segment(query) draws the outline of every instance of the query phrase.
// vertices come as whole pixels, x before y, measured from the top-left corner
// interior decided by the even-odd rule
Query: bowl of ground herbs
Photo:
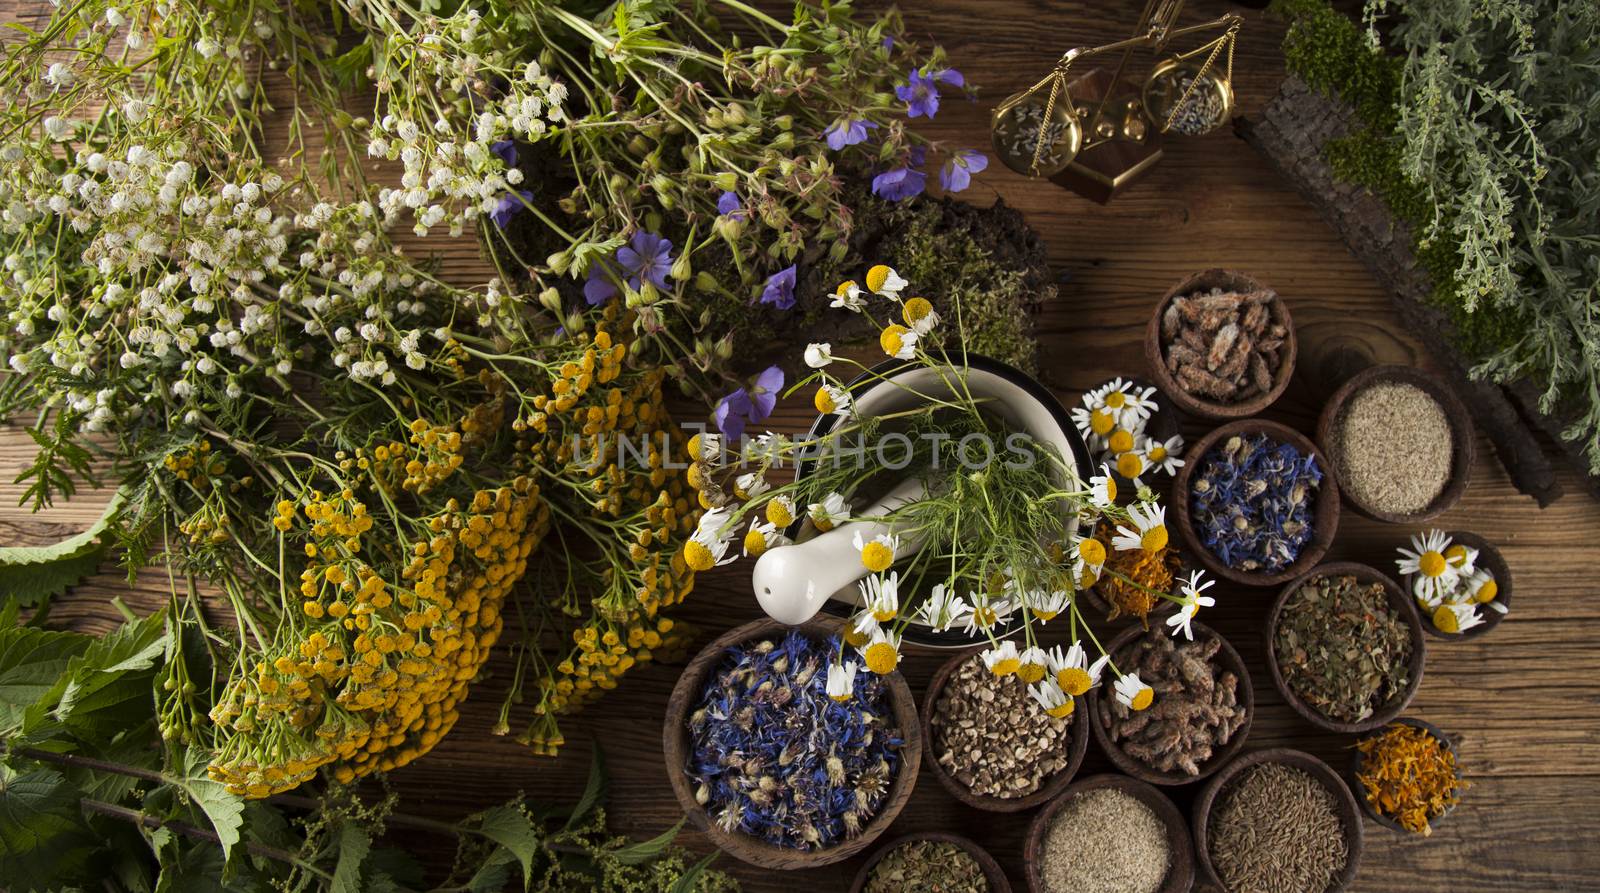
[[[1212,777],[1196,798],[1194,809],[1194,842],[1203,874],[1227,893],[1330,893],[1347,889],[1357,874],[1364,838],[1357,803],[1348,786],[1327,764],[1311,755],[1291,749],[1276,748],[1243,753]]]
[[[850,889],[850,893],[985,893],[1011,893],[1011,886],[1002,869],[992,856],[972,841],[962,836],[940,832],[924,832],[901,837],[880,848],[860,869]]]
[[[1205,568],[1233,582],[1261,586],[1279,585],[1301,575],[1325,556],[1337,530],[1340,507],[1338,490],[1325,455],[1307,437],[1284,425],[1256,418],[1220,425],[1188,450],[1188,460],[1176,476],[1171,503],[1188,552]]]
[[[1469,414],[1449,387],[1433,375],[1411,367],[1386,365],[1370,367],[1353,376],[1331,396],[1319,418],[1316,440],[1335,465],[1338,484],[1346,500],[1359,514],[1390,523],[1413,523],[1435,517],[1452,507],[1466,490],[1473,458],[1474,436]]]
[[[1156,785],[1180,785],[1203,778],[1216,771],[1244,746],[1254,712],[1253,687],[1240,654],[1215,631],[1198,622],[1191,622],[1191,641],[1170,636],[1165,628],[1146,630],[1135,627],[1123,631],[1106,646],[1119,672],[1134,673],[1155,692],[1151,706],[1135,712],[1100,687],[1090,691],[1089,708],[1096,740],[1110,761],[1127,774]]]
[[[814,622],[792,627],[762,619],[736,628],[710,643],[685,667],[667,704],[663,741],[669,779],[689,821],[724,851],[750,864],[777,869],[811,868],[841,861],[865,849],[889,827],[911,796],[921,759],[921,733],[911,689],[900,674],[857,673],[848,695],[836,699],[828,694],[829,669],[839,662],[841,644],[831,624]]]
[[[1411,598],[1392,579],[1370,567],[1349,561],[1324,564],[1284,587],[1268,614],[1264,630],[1267,664],[1275,685],[1292,709],[1316,726],[1337,733],[1361,733],[1389,723],[1411,702],[1422,680],[1425,654],[1424,632]]]
[[[1034,893],[1186,893],[1194,883],[1193,841],[1181,813],[1158,788],[1125,775],[1101,774],[1079,780],[1044,807],[1031,822],[1023,851],[1028,889]]]
[[[929,751],[928,768],[946,790],[966,805],[993,812],[1016,812],[1030,809],[1060,794],[1071,783],[1085,755],[1090,735],[1082,697],[1073,697],[1074,710],[1061,717],[1050,716],[1030,695],[1030,683],[1020,672],[997,677],[981,658],[987,645],[963,651],[941,666],[930,682],[922,705],[923,738]]]
[[[1459,792],[1469,784],[1460,774],[1454,742],[1433,724],[1416,718],[1402,717],[1363,737],[1357,744],[1352,756],[1351,773],[1356,796],[1364,812],[1375,821],[1393,830],[1429,836],[1435,824],[1449,813],[1459,803]]]
[[[1237,419],[1259,414],[1285,391],[1294,370],[1297,348],[1294,326],[1285,303],[1274,290],[1245,274],[1223,269],[1211,269],[1192,275],[1171,288],[1157,304],[1144,336],[1146,359],[1157,387],[1179,408],[1198,417],[1217,420]]]

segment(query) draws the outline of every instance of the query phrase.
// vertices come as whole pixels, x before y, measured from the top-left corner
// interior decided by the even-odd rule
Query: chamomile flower
[[[835,701],[842,703],[849,701],[853,695],[854,679],[859,665],[853,661],[847,661],[840,664],[830,664],[826,684],[826,694]]]
[[[1443,598],[1457,583],[1457,574],[1444,554],[1450,547],[1450,539],[1443,531],[1435,529],[1411,538],[1412,550],[1402,548],[1398,550],[1403,557],[1396,562],[1401,573],[1415,577],[1413,591],[1420,598],[1426,598],[1431,604]]]
[[[969,609],[964,600],[943,582],[935,585],[931,593],[918,610],[918,618],[935,632],[941,632],[949,628]]]
[[[892,324],[881,330],[879,342],[881,348],[887,356],[898,359],[910,359],[914,356],[918,335],[904,326],[896,324]]]
[[[1071,602],[1071,594],[1064,590],[1057,590],[1046,592],[1041,590],[1034,593],[1029,598],[1028,607],[1034,617],[1043,623],[1053,619],[1070,606]]]
[[[1434,609],[1431,619],[1434,626],[1440,631],[1447,634],[1458,634],[1486,622],[1479,614],[1475,604],[1440,604]]]
[[[1117,496],[1117,487],[1107,466],[1102,465],[1101,474],[1092,476],[1089,482],[1089,494],[1091,502],[1097,507],[1106,508],[1115,504]]]
[[[1069,557],[1095,567],[1103,565],[1107,557],[1107,552],[1103,543],[1094,537],[1084,535],[1080,532],[1073,532],[1069,537]]]
[[[964,622],[964,631],[969,636],[981,633],[986,633],[1009,620],[1014,608],[1008,600],[1002,599],[985,598],[980,604],[976,602],[977,597],[975,594],[975,602],[957,622]]]
[[[1458,576],[1464,578],[1472,575],[1476,569],[1476,562],[1479,556],[1479,550],[1460,543],[1453,543],[1444,552],[1445,557],[1451,568],[1456,572]]]
[[[846,310],[859,313],[864,307],[866,302],[865,294],[853,280],[847,280],[837,287],[832,297],[830,308]]]
[[[1081,558],[1074,560],[1072,569],[1074,581],[1079,590],[1087,589],[1092,587],[1099,581],[1104,565],[1090,564]]]
[[[867,577],[858,584],[865,607],[880,624],[890,622],[898,616],[899,610],[898,585],[898,571],[888,575],[876,574]]]
[[[1503,612],[1507,609],[1496,600],[1498,595],[1498,583],[1488,570],[1479,568],[1463,581],[1462,589],[1468,600],[1478,604],[1489,604]]]
[[[1098,450],[1106,448],[1108,437],[1116,427],[1116,415],[1103,407],[1092,403],[1092,394],[1084,394],[1086,405],[1082,407],[1075,407],[1071,413],[1073,421],[1079,432],[1085,439],[1091,449]]]
[[[1010,641],[1005,641],[983,652],[981,656],[983,661],[993,675],[1001,677],[1017,673],[1021,665],[1021,658],[1014,643]]]
[[[723,451],[723,439],[721,434],[710,432],[700,432],[691,437],[688,446],[688,453],[691,459],[710,465],[715,465],[720,461]]]
[[[765,506],[765,515],[768,521],[781,530],[787,529],[794,522],[796,508],[792,497],[785,494],[779,494],[767,502]]]
[[[755,519],[751,519],[751,524],[743,539],[743,551],[746,556],[759,556],[774,546],[787,544],[787,538],[771,523],[760,523]]]
[[[870,641],[872,634],[881,627],[870,611],[864,609],[848,620],[842,634],[845,643],[860,650]]]
[[[1056,718],[1065,718],[1073,713],[1076,701],[1064,691],[1054,680],[1046,679],[1028,689],[1032,697],[1049,716]]]
[[[1047,665],[1055,682],[1069,695],[1078,696],[1085,693],[1098,683],[1101,670],[1108,661],[1104,658],[1095,662],[1094,666],[1089,665],[1086,652],[1080,641],[1075,641],[1064,653],[1058,644],[1047,655]]]
[[[1138,389],[1130,382],[1117,378],[1093,392],[1095,402],[1115,414],[1119,425],[1129,430],[1140,429],[1149,418],[1155,407],[1151,398],[1155,392],[1154,388]]]
[[[1149,707],[1153,701],[1154,695],[1153,689],[1142,681],[1136,672],[1119,676],[1115,683],[1115,695],[1118,701],[1130,709],[1136,711],[1141,711]]]
[[[1179,435],[1174,435],[1164,441],[1146,438],[1140,450],[1149,469],[1162,471],[1167,474],[1175,474],[1178,468],[1182,467],[1185,463],[1181,456],[1184,446],[1183,438]]]
[[[731,535],[723,535],[717,528],[708,529],[703,525],[685,544],[683,555],[685,563],[691,570],[704,571],[734,561],[734,556],[725,556],[730,545]]]
[[[1140,484],[1140,478],[1149,468],[1144,455],[1136,449],[1124,452],[1117,456],[1116,465],[1118,474],[1136,484]]]
[[[814,395],[814,406],[820,414],[826,415],[836,413],[848,416],[851,407],[852,397],[851,392],[842,387],[824,383],[819,386]]]
[[[814,369],[821,369],[826,367],[834,361],[831,352],[831,343],[809,343],[804,352],[804,361],[807,366]]]
[[[886,265],[879,264],[870,268],[866,274],[865,281],[868,289],[881,296],[894,300],[898,300],[900,291],[908,285],[907,281],[900,277],[894,269]]]
[[[1112,542],[1113,546],[1120,551],[1142,550],[1149,553],[1157,553],[1168,546],[1169,535],[1164,523],[1164,507],[1152,502],[1133,505],[1129,510],[1129,518],[1135,524],[1134,528],[1119,525]]]
[[[771,488],[760,471],[752,471],[739,476],[735,480],[735,495],[745,499],[755,499]]]
[[[697,532],[708,532],[714,535],[721,531],[731,517],[732,513],[730,509],[723,507],[705,511],[701,516],[697,525]]]
[[[935,327],[940,321],[940,316],[933,309],[931,302],[924,298],[914,297],[905,301],[902,308],[902,316],[906,324],[911,327],[912,331],[919,336],[925,335]]]
[[[1036,646],[1030,646],[1021,652],[1019,659],[1020,663],[1016,671],[1017,675],[1022,681],[1031,685],[1045,678],[1048,667],[1048,656],[1044,650]]]
[[[899,538],[891,534],[880,534],[869,540],[865,540],[858,529],[854,535],[852,543],[860,554],[863,566],[875,573],[881,573],[887,570],[894,562],[899,545]]]
[[[1137,442],[1134,431],[1119,427],[1114,429],[1106,438],[1107,448],[1112,454],[1119,457],[1133,451]]]
[[[900,635],[892,631],[887,631],[879,627],[873,631],[868,642],[861,651],[867,668],[875,674],[884,675],[894,671],[898,664],[899,655]]]
[[[831,491],[822,501],[808,505],[807,510],[813,524],[821,531],[827,531],[848,518],[849,514],[849,507],[841,493]]]

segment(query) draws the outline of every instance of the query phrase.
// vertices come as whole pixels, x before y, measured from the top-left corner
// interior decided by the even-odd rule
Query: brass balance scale
[[[1027,176],[1047,179],[1101,202],[1107,201],[1160,160],[1163,135],[1199,136],[1213,131],[1229,119],[1235,102],[1231,81],[1234,46],[1242,20],[1232,12],[1203,24],[1175,27],[1185,0],[1148,0],[1132,37],[1106,45],[1071,49],[1060,58],[1051,72],[1028,89],[1008,97],[992,114],[991,129],[995,152],[1008,167]],[[1159,56],[1175,41],[1195,34],[1221,33],[1194,49],[1166,56],[1150,70],[1139,88],[1122,77],[1136,49],[1149,47]],[[1074,66],[1083,71],[1080,61],[1121,50],[1114,71],[1096,67],[1074,77]]]

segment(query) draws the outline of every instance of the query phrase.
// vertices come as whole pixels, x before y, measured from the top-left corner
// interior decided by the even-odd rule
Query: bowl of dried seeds
[[[1190,832],[1182,815],[1161,789],[1125,775],[1099,774],[1079,780],[1046,805],[1031,822],[1024,847],[1024,870],[1031,893],[1188,893],[1194,882],[1194,854]]]
[[[1146,330],[1145,352],[1153,381],[1174,404],[1189,414],[1216,420],[1244,418],[1259,413],[1283,394],[1293,373],[1298,349],[1294,326],[1285,302],[1271,289],[1250,276],[1235,271],[1213,268],[1195,274],[1174,285],[1158,302]]]
[[[1434,375],[1408,366],[1384,365],[1367,368],[1351,377],[1330,397],[1319,418],[1315,440],[1335,465],[1337,481],[1345,500],[1362,515],[1388,523],[1413,523],[1433,518],[1454,506],[1467,488],[1474,452],[1474,434],[1469,414],[1452,390]]]
[[[1320,561],[1333,542],[1340,515],[1339,491],[1325,454],[1307,437],[1284,425],[1262,419],[1244,419],[1219,426],[1186,450],[1186,461],[1174,479],[1170,503],[1186,552],[1206,569],[1226,579],[1247,585],[1275,586],[1296,578]]]
[[[1219,634],[1203,624],[1191,621],[1192,640],[1175,639],[1164,624],[1153,628],[1129,627],[1106,646],[1120,672],[1135,673],[1156,692],[1153,703],[1143,711],[1132,711],[1103,686],[1093,689],[1088,697],[1089,713],[1100,748],[1117,768],[1141,780],[1158,785],[1181,785],[1209,776],[1241,750],[1247,738],[1254,713],[1253,689],[1247,668],[1237,651]]]
[[[1318,728],[1341,734],[1363,733],[1392,721],[1409,705],[1421,683],[1427,644],[1413,600],[1395,581],[1374,568],[1354,562],[1333,562],[1319,566],[1284,587],[1270,609],[1263,627],[1265,658],[1275,687],[1293,710]]]
[[[665,761],[671,786],[688,820],[722,850],[750,864],[773,869],[801,869],[833,864],[858,854],[884,833],[911,797],[921,762],[922,735],[912,691],[899,671],[880,676],[860,668],[842,696],[835,697],[840,643],[834,623],[810,622],[791,627],[766,618],[736,627],[708,644],[683,670],[668,701],[663,731]]]
[[[900,893],[904,891],[939,890],[966,893],[1011,893],[1012,888],[1002,868],[990,854],[968,838],[943,832],[922,832],[903,836],[885,845],[872,855],[858,872],[849,893]]]
[[[923,736],[929,751],[928,768],[950,794],[969,806],[993,812],[1016,812],[1030,809],[1060,794],[1072,781],[1086,753],[1089,735],[1083,697],[1074,698],[1075,709],[1065,717],[1050,717],[1029,694],[1029,684],[1018,674],[995,676],[985,665],[981,656],[987,644],[962,651],[939,668],[928,685],[922,708]]]
[[[1349,787],[1332,768],[1312,755],[1292,749],[1274,748],[1241,754],[1210,778],[1195,800],[1193,838],[1203,877],[1224,891],[1272,890],[1276,893],[1330,893],[1347,889],[1356,877],[1364,841],[1360,812]]]

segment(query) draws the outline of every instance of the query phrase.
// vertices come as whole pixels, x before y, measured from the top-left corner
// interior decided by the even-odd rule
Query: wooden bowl
[[[1319,562],[1332,544],[1338,525],[1340,510],[1339,492],[1334,472],[1326,456],[1312,441],[1293,429],[1281,424],[1261,419],[1246,419],[1225,424],[1211,431],[1185,451],[1185,463],[1175,477],[1169,502],[1175,514],[1178,531],[1184,541],[1187,552],[1207,570],[1225,579],[1251,586],[1274,586],[1299,577]],[[1197,468],[1213,448],[1234,435],[1264,434],[1277,442],[1290,444],[1303,455],[1314,455],[1325,476],[1315,491],[1313,515],[1314,532],[1312,540],[1306,544],[1294,562],[1277,572],[1254,572],[1239,570],[1224,563],[1206,547],[1194,526],[1190,501],[1190,486]]]
[[[1155,787],[1130,777],[1114,774],[1099,774],[1082,779],[1071,785],[1058,797],[1048,803],[1035,817],[1029,827],[1024,849],[1024,868],[1028,889],[1034,893],[1060,893],[1045,886],[1042,865],[1045,840],[1057,815],[1063,807],[1078,795],[1104,788],[1116,788],[1136,798],[1148,806],[1165,825],[1170,856],[1168,871],[1157,893],[1184,893],[1192,888],[1194,879],[1194,852],[1189,830],[1181,814],[1165,794]]]
[[[1382,826],[1409,836],[1415,833],[1403,827],[1394,819],[1378,812],[1369,802],[1367,789],[1360,780],[1360,773],[1365,761],[1365,755],[1358,749],[1352,748],[1348,771],[1350,787],[1362,811],[1366,816]],[[1459,757],[1454,740],[1436,726],[1424,720],[1410,717],[1400,717],[1383,727],[1362,736],[1363,740],[1380,734],[1390,726],[1404,725],[1422,729],[1435,739],[1442,743],[1446,750]],[[1434,827],[1454,810],[1455,803],[1447,807],[1443,815],[1430,819],[1430,825]]]
[[[1475,437],[1469,414],[1452,390],[1436,376],[1412,367],[1395,365],[1380,365],[1367,368],[1351,377],[1331,396],[1321,412],[1316,431],[1316,441],[1334,462],[1344,498],[1351,507],[1364,516],[1387,523],[1416,523],[1436,517],[1455,505],[1464,493],[1469,480],[1474,453]],[[1450,427],[1452,442],[1451,467],[1445,486],[1421,512],[1406,514],[1383,511],[1364,502],[1350,488],[1336,439],[1339,422],[1350,400],[1358,393],[1371,386],[1383,383],[1400,383],[1413,385],[1429,395],[1438,403]]]
[[[964,650],[940,666],[930,682],[924,696],[921,714],[921,736],[928,749],[927,767],[945,789],[958,800],[977,809],[999,813],[1017,812],[1033,808],[1059,795],[1072,781],[1086,753],[1089,737],[1087,712],[1084,697],[1075,698],[1075,707],[1069,731],[1069,752],[1067,766],[1045,781],[1031,794],[1017,798],[1003,798],[975,793],[947,770],[939,761],[932,719],[938,698],[952,674],[965,662],[981,654],[989,646],[982,645]]]
[[[1263,628],[1265,660],[1276,688],[1292,709],[1307,721],[1324,730],[1342,734],[1362,733],[1383,726],[1396,718],[1409,705],[1421,683],[1425,662],[1426,642],[1413,598],[1394,581],[1374,568],[1354,562],[1332,562],[1313,569],[1284,587],[1273,603]],[[1363,584],[1381,583],[1388,594],[1391,607],[1398,611],[1409,629],[1412,650],[1409,683],[1405,690],[1365,720],[1358,722],[1341,722],[1326,716],[1303,700],[1287,683],[1276,658],[1274,638],[1279,618],[1288,599],[1306,580],[1319,575],[1353,575]]]
[[[1216,872],[1210,856],[1208,835],[1212,811],[1220,798],[1220,794],[1243,770],[1262,763],[1280,763],[1306,772],[1322,783],[1333,794],[1337,811],[1343,824],[1348,856],[1344,869],[1326,893],[1345,890],[1351,885],[1357,873],[1363,848],[1364,836],[1356,799],[1341,777],[1324,762],[1307,753],[1287,748],[1271,748],[1247,753],[1236,758],[1209,780],[1196,799],[1193,810],[1195,846],[1203,875],[1208,881],[1224,891],[1228,889]]]
[[[921,841],[949,843],[959,847],[972,857],[979,865],[988,884],[989,893],[1011,893],[1012,889],[1003,869],[990,854],[968,838],[943,832],[925,832],[905,835],[886,844],[876,851],[858,871],[850,888],[850,893],[863,893],[875,866],[892,851],[903,844]]]
[[[1126,753],[1120,744],[1113,741],[1101,718],[1101,705],[1106,698],[1115,697],[1105,684],[1096,687],[1088,694],[1089,708],[1095,738],[1100,748],[1116,767],[1129,775],[1154,785],[1170,786],[1191,783],[1207,777],[1219,769],[1242,749],[1247,738],[1254,718],[1253,688],[1249,673],[1240,655],[1227,640],[1210,627],[1198,622],[1191,622],[1195,638],[1213,637],[1222,642],[1215,661],[1221,668],[1233,671],[1239,680],[1235,698],[1244,706],[1246,714],[1244,723],[1226,744],[1214,750],[1213,755],[1199,765],[1200,773],[1192,776],[1180,771],[1159,771]],[[1138,627],[1129,627],[1109,642],[1106,649],[1115,658],[1119,651],[1136,642],[1147,631]],[[1147,634],[1162,636],[1168,634],[1164,628],[1154,628]]]
[[[1161,328],[1162,315],[1173,298],[1217,287],[1232,291],[1273,290],[1254,278],[1236,271],[1214,268],[1191,275],[1169,289],[1157,303],[1147,326],[1144,349],[1152,380],[1174,405],[1186,412],[1202,418],[1222,421],[1244,418],[1258,414],[1282,395],[1293,375],[1298,347],[1294,324],[1282,295],[1272,304],[1272,321],[1284,325],[1287,330],[1277,369],[1273,373],[1273,388],[1268,392],[1236,403],[1223,403],[1190,394],[1180,386],[1167,367]]]
[[[716,846],[738,859],[757,866],[782,870],[812,868],[840,862],[866,849],[889,827],[911,797],[921,760],[922,742],[914,698],[906,681],[898,671],[884,678],[890,708],[902,735],[901,762],[886,798],[860,835],[824,850],[802,851],[780,847],[743,834],[725,832],[716,825],[705,808],[696,801],[685,767],[690,750],[688,716],[699,700],[708,677],[721,665],[728,648],[758,639],[780,636],[794,629],[824,640],[836,634],[836,624],[815,621],[791,627],[766,618],[735,627],[709,644],[692,659],[681,674],[668,701],[663,732],[664,757],[671,786],[690,824],[705,833]]]
[[[1479,550],[1478,563],[1492,574],[1499,590],[1495,602],[1509,609],[1512,576],[1510,569],[1498,549],[1482,537],[1468,531],[1448,531],[1448,535],[1452,541]],[[1472,639],[1486,634],[1498,626],[1505,615],[1491,607],[1484,605],[1478,610],[1484,622],[1464,632],[1456,633],[1447,633],[1440,630],[1434,625],[1430,616],[1422,615],[1420,606],[1419,614],[1424,632],[1439,639],[1450,640],[1463,640]],[[1401,581],[1403,588],[1409,589],[1409,579]]]

